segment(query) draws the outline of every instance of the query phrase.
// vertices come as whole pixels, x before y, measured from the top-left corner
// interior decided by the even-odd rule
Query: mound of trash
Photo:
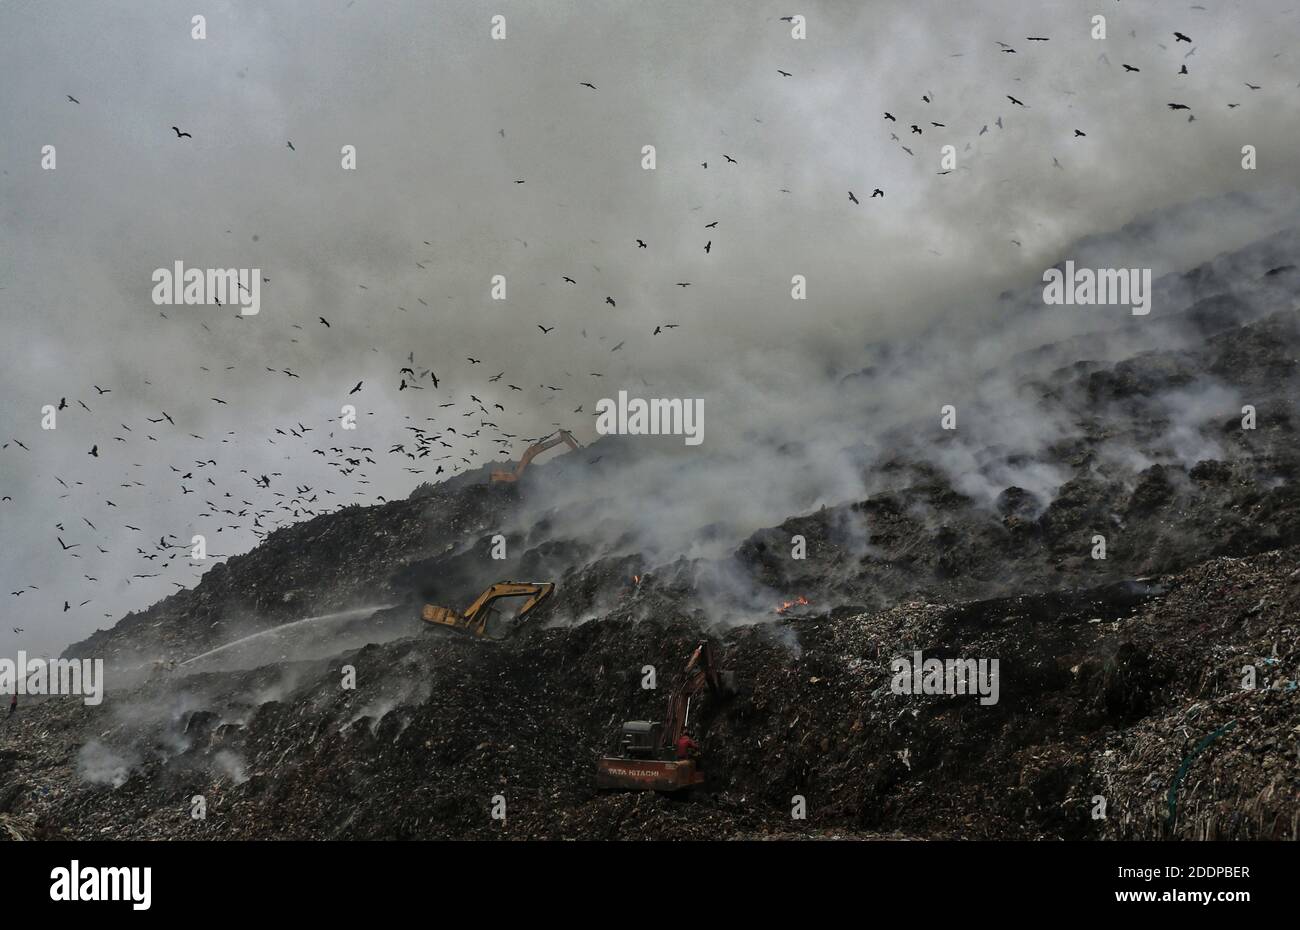
[[[885,836],[889,837],[1296,839],[1300,804],[1300,489],[1295,397],[1300,395],[1299,279],[1281,255],[1298,237],[1288,232],[1255,251],[1220,258],[1168,285],[1186,298],[1182,311],[1043,346],[989,381],[1054,429],[1051,442],[971,444],[971,432],[918,444],[904,427],[861,454],[864,495],[729,538],[718,524],[699,533],[731,544],[726,556],[657,558],[637,548],[634,536],[592,532],[542,504],[554,479],[574,485],[632,462],[628,437],[610,437],[497,485],[480,473],[417,488],[407,500],[343,509],[274,531],[257,548],[211,568],[199,583],[70,647],[66,656],[105,659],[111,691],[98,707],[63,698],[27,698],[0,726],[0,838],[663,838]],[[661,721],[689,656],[707,638],[739,687],[692,702],[690,716],[707,782],[688,797],[596,792],[595,762],[617,749],[624,720]],[[487,642],[420,623],[423,603],[461,608],[501,580],[555,581],[556,593],[504,642]],[[882,349],[872,366],[843,380],[844,390],[868,389],[892,361]],[[969,418],[996,415],[997,405],[970,404]]]
[[[1297,610],[1300,606],[1300,548],[1240,559],[1219,558],[1173,576],[1050,594],[951,604],[911,600],[878,613],[779,619],[771,623],[703,631],[691,616],[613,620],[549,629],[492,644],[434,631],[326,660],[224,672],[163,674],[95,709],[56,699],[32,706],[9,722],[2,733],[0,811],[27,836],[133,838],[678,838],[834,836],[1295,839],[1300,798]],[[624,719],[660,719],[688,655],[707,636],[738,683],[734,694],[702,699],[692,717],[708,782],[688,798],[597,792],[593,773],[598,757],[615,751]],[[924,658],[998,658],[996,703],[976,693],[911,693],[898,687],[894,661]],[[194,819],[195,798],[203,798],[204,819]],[[652,666],[657,687],[643,686]]]

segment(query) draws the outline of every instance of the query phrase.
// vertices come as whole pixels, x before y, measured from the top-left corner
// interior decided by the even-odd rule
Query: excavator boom
[[[491,472],[490,481],[494,483],[499,482],[517,482],[532,460],[538,455],[562,443],[566,444],[573,450],[581,449],[581,444],[573,437],[572,433],[561,428],[553,435],[535,443],[528,448],[516,466],[512,469],[506,468],[496,469]]]
[[[659,744],[664,751],[671,751],[684,730],[688,720],[691,699],[705,689],[717,696],[724,691],[722,680],[715,666],[712,649],[707,640],[697,646],[687,665],[685,678],[680,686],[671,695]]]
[[[422,611],[422,619],[428,623],[468,633],[478,638],[501,639],[516,632],[524,619],[553,593],[555,586],[554,582],[501,582],[490,586],[461,614],[450,608],[425,604]],[[497,613],[492,605],[500,599],[527,598],[514,615],[514,622],[507,631],[500,635],[489,633],[490,622]]]

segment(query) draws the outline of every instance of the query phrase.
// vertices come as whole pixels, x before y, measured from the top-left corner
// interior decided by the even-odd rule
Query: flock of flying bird
[[[1170,52],[1172,47],[1184,42],[1191,47],[1183,57],[1188,59],[1197,51],[1191,37],[1183,32],[1174,30],[1171,44],[1155,43],[1162,52]],[[948,129],[948,123],[924,118],[917,122],[908,124],[910,136],[924,136],[926,129],[922,124],[927,123],[930,129]],[[1166,103],[1167,109],[1173,111],[1188,111],[1187,122],[1196,122],[1196,117],[1190,104],[1175,101]],[[890,139],[907,155],[915,157],[916,152],[905,144],[896,132],[890,130]],[[1011,107],[1027,109],[1031,106],[1013,94],[1003,94]],[[1019,54],[1019,50],[1008,43],[997,41],[1000,53],[1011,55]],[[1142,67],[1122,62],[1123,74],[1142,74]],[[928,110],[935,101],[935,96],[928,92],[919,97]],[[1026,42],[1043,43],[1051,41],[1049,36],[1028,36]],[[1174,74],[1186,77],[1191,73],[1184,61]],[[882,116],[885,121],[897,124],[899,119],[891,112],[885,111]],[[1072,132],[1073,139],[1087,138],[1087,132],[1075,127]],[[1263,86],[1243,80],[1243,85],[1251,91],[1261,90]],[[984,123],[976,133],[976,137],[983,136],[989,132],[989,123]],[[1097,62],[1111,68],[1109,56],[1103,52]],[[997,129],[1004,129],[1003,117],[999,115],[994,122]],[[853,191],[848,191],[849,200],[856,205],[860,203]],[[1227,109],[1237,109],[1240,102],[1226,102]],[[1054,155],[1053,166],[1059,169],[1065,168]],[[954,169],[938,170],[937,175],[950,175]],[[871,197],[884,196],[884,192],[876,187]],[[967,140],[964,151],[971,151],[971,143]],[[1205,10],[1204,6],[1192,6],[1193,10]],[[1136,30],[1129,32],[1130,37],[1136,37]],[[783,76],[791,76],[788,72],[780,71]],[[1012,239],[1013,244],[1020,245],[1019,241]],[[1162,66],[1172,69],[1168,64]],[[1149,71],[1153,66],[1147,65]]]
[[[336,416],[307,425],[296,419],[266,435],[252,438],[276,446],[288,462],[318,455],[339,479],[338,487],[285,481],[283,472],[238,468],[237,449],[246,439],[233,431],[207,438],[181,425],[165,410],[132,425],[115,415],[111,436],[91,443],[85,454],[98,461],[114,449],[114,460],[135,452],[142,461],[130,462],[130,469],[144,469],[150,446],[165,429],[167,440],[187,438],[199,443],[198,452],[183,461],[167,463],[175,485],[170,489],[173,501],[194,494],[202,506],[195,515],[194,527],[208,526],[213,537],[228,531],[245,531],[261,538],[279,526],[313,517],[361,498],[382,503],[384,496],[370,494],[371,468],[380,465],[376,456],[395,457],[410,474],[452,475],[509,457],[511,450],[538,439],[507,431],[499,422],[508,411],[502,403],[482,400],[473,387],[476,368],[485,360],[469,355],[461,371],[465,395],[456,401],[430,363],[418,362],[412,351],[394,374],[397,392],[432,390],[449,398],[432,408],[436,414],[417,421],[406,415],[402,434],[376,446],[346,443]],[[130,522],[119,520],[120,528],[132,534],[124,544],[132,548],[141,569],[123,581],[163,577],[173,565],[194,567],[189,558],[190,540],[165,531],[157,536]],[[79,560],[93,547],[101,556],[112,552],[103,545],[119,527],[101,527],[80,513],[53,523],[52,533],[64,558]],[[50,474],[61,490],[60,501],[89,490],[105,508],[119,509],[119,502],[145,490],[158,491],[126,472],[114,489],[85,487],[82,481],[67,482],[57,474]],[[908,134],[919,139],[936,130],[947,130],[951,117],[944,117],[933,93],[919,95],[924,117],[901,120],[887,110],[882,118],[889,123],[908,127]],[[531,390],[506,379],[506,368],[480,380],[483,385],[503,385],[507,395]],[[717,220],[704,224],[702,252],[712,255]],[[31,454],[31,446],[14,437],[0,446],[8,454]],[[1123,63],[1121,77],[1168,65]],[[1188,44],[1188,59],[1197,50],[1188,34],[1175,30],[1172,45]],[[93,598],[61,599],[63,612],[92,604]],[[269,375],[297,379],[302,376],[290,369],[265,367]],[[344,401],[365,391],[367,382],[359,380],[342,394]],[[94,384],[95,398],[111,404],[112,389]],[[908,157],[917,155],[893,130],[889,137]],[[1168,109],[1189,111],[1188,121],[1196,120],[1189,103],[1168,102]],[[75,401],[85,413],[103,420],[105,411],[95,412],[82,398]],[[1000,55],[1021,55],[1021,49],[998,41]],[[1015,94],[1002,94],[1013,108],[1031,106]],[[177,143],[194,139],[192,133],[172,125]],[[734,154],[720,153],[727,170],[742,163]],[[565,387],[539,383],[537,390],[555,396]],[[628,245],[640,251],[651,247],[645,239],[632,237]],[[556,276],[567,287],[580,288],[578,280],[569,274]],[[15,599],[40,588],[28,585],[8,593]],[[680,324],[664,322],[654,327],[656,337]],[[89,543],[80,538],[83,523],[98,539]],[[536,323],[542,337],[550,336],[557,326]],[[1024,41],[1038,45],[1051,41],[1049,36],[1028,36]],[[978,137],[990,132],[988,123],[968,129]],[[81,572],[88,585],[102,582],[99,576]],[[597,84],[582,80],[577,85],[597,93]],[[885,190],[874,186],[869,198],[884,198]],[[776,69],[781,80],[795,78],[794,72]],[[617,309],[615,295],[605,295],[603,303]],[[332,323],[320,315],[316,324],[329,330]],[[227,400],[211,395],[210,403],[226,407]],[[57,410],[70,409],[66,397],[59,399]],[[860,206],[859,197],[849,189],[849,202]],[[691,281],[674,281],[676,288],[692,287]],[[1086,138],[1087,133],[1076,127],[1072,138]],[[584,377],[602,379],[605,373],[592,371]],[[572,413],[591,415],[580,403]],[[619,352],[625,344],[620,340],[609,352]],[[1003,118],[998,115],[993,125],[1002,130]],[[80,106],[80,99],[67,94],[68,101]],[[10,495],[3,495],[0,506],[13,501]],[[1188,74],[1185,60],[1177,74]],[[227,365],[222,374],[236,370],[236,365]],[[187,587],[182,581],[172,581],[175,588]],[[1111,67],[1105,53],[1098,61]],[[1169,51],[1167,44],[1155,43],[1163,51]],[[1252,92],[1261,86],[1245,83]],[[297,152],[291,140],[285,147]],[[707,158],[700,167],[709,170]]]

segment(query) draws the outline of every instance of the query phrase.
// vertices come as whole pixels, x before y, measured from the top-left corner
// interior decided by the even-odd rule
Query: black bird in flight
[[[871,195],[872,198],[879,196],[883,199],[884,193],[882,189],[876,188]]]
[[[97,445],[92,445],[92,449],[87,453],[93,457],[98,457],[98,449]]]
[[[320,323],[322,323],[326,328],[330,328],[329,322],[323,317],[318,317]]]
[[[731,156],[724,153],[724,157],[728,162],[733,163],[738,163],[736,159]]]
[[[915,124],[911,124],[911,132],[914,134],[922,134],[923,132],[921,128]]]
[[[472,364],[480,364],[482,360],[471,358],[473,357],[467,357],[467,360]]]
[[[575,280],[567,276],[563,276],[563,280],[568,283],[572,284],[576,284]]]
[[[706,224],[705,228],[714,228],[718,225],[718,221],[715,221],[709,224]]]
[[[647,248],[647,244],[641,239],[636,240],[638,247],[643,249]]]
[[[790,77],[791,73],[790,72],[786,72],[779,69],[777,69],[779,74],[780,74],[785,77]]]
[[[711,247],[711,240],[709,240],[704,248],[706,254],[710,253]]]
[[[1085,133],[1079,130],[1075,129],[1074,134],[1075,137],[1086,137]]]
[[[1187,105],[1175,103],[1166,104],[1170,110],[1190,110],[1190,107]]]
[[[174,126],[170,128],[172,128],[176,134],[178,139],[183,138],[192,138],[192,134],[186,132],[182,132],[178,127]]]
[[[544,333],[542,334],[548,334],[549,332],[554,330],[555,326],[547,327],[537,323],[539,329]]]
[[[287,141],[287,147],[291,150],[296,151],[296,150],[292,142],[293,141]]]
[[[855,204],[859,204],[858,200],[852,191],[848,191],[848,196],[851,202]]]
[[[616,306],[616,303],[612,297],[606,296],[605,302],[612,306]]]
[[[585,82],[580,82],[580,86],[584,86],[589,88],[593,90],[597,89],[593,83]]]
[[[1024,107],[1024,103],[1011,95],[1007,95],[1008,100],[1010,100],[1013,105],[1018,105]]]
[[[1252,90],[1257,90],[1261,89],[1261,85],[1256,85],[1246,82],[1245,86]]]
[[[1127,64],[1123,64],[1123,68],[1128,72],[1140,72],[1140,69],[1133,66]]]
[[[888,120],[896,122],[896,118],[890,113],[886,111],[884,114],[884,118]]]
[[[676,286],[684,288],[690,286],[690,282],[676,282]]]
[[[1191,43],[1192,40],[1187,36],[1179,32],[1175,32],[1174,35],[1176,42],[1180,41],[1184,42]]]
[[[362,389],[363,381],[359,381],[354,388],[349,391],[349,395],[354,394],[358,392]]]
[[[71,95],[66,95],[69,101],[79,105],[80,101],[75,98]]]

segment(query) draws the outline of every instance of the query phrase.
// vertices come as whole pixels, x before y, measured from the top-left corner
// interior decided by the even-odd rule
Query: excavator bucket
[[[427,622],[440,625],[455,626],[462,620],[461,616],[450,608],[425,604],[422,611],[422,619]]]
[[[526,617],[550,597],[555,587],[554,582],[501,582],[488,587],[462,614],[451,608],[426,604],[422,610],[422,619],[433,626],[467,633],[478,638],[500,640],[512,635],[520,628]],[[513,620],[501,630],[501,624],[492,622],[502,614],[493,606],[498,600],[527,598],[513,616]]]

